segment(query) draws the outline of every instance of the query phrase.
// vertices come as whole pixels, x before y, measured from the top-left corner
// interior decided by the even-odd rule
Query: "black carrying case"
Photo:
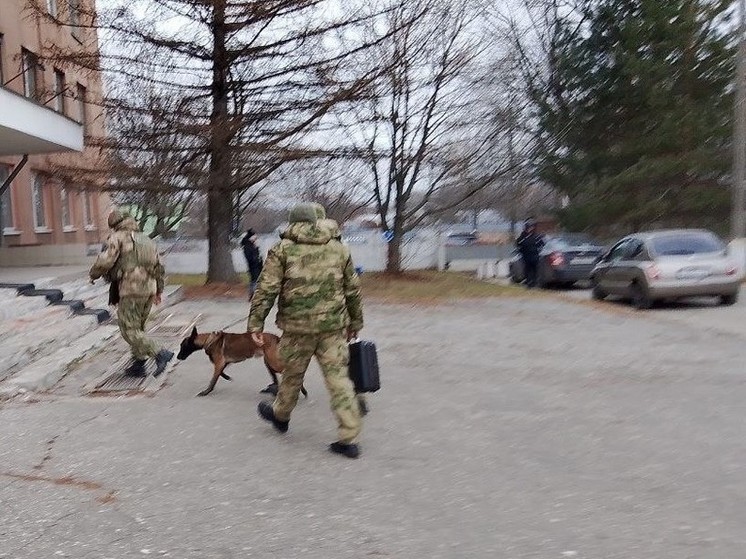
[[[370,341],[359,340],[349,344],[349,375],[354,384],[357,393],[377,392],[380,388],[379,369],[377,355],[376,344]]]

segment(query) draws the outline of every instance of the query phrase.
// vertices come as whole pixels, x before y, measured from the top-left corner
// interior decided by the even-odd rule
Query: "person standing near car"
[[[536,286],[537,282],[539,260],[541,251],[544,246],[544,241],[542,236],[537,231],[536,222],[530,217],[525,223],[523,231],[519,236],[516,242],[517,247],[521,255],[524,266],[527,287],[530,289]]]
[[[249,278],[249,301],[251,301],[256,290],[258,280],[263,267],[263,263],[259,248],[257,244],[257,235],[253,229],[248,229],[241,242],[245,258],[247,263],[247,267]]]

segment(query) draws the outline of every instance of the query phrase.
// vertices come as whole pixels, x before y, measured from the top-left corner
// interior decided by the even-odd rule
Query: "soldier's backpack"
[[[370,341],[357,340],[349,344],[349,351],[350,355],[349,364],[349,375],[354,384],[356,393],[360,393],[375,392],[380,389],[379,370],[376,347],[374,343]]]
[[[113,266],[111,274],[113,280],[121,281],[126,272],[130,271],[139,266],[144,268],[153,275],[158,262],[157,251],[157,247],[155,243],[147,234],[140,232],[128,232],[128,237],[127,241],[132,243],[132,249],[127,251],[122,251],[117,261]]]

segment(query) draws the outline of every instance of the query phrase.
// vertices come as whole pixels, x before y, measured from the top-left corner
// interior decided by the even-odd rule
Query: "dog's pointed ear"
[[[192,339],[196,338],[198,334],[196,326],[194,326],[190,335],[191,340]]]

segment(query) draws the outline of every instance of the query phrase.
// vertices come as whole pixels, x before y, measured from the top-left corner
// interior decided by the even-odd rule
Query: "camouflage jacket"
[[[251,306],[248,327],[249,332],[261,332],[266,318],[275,300],[279,295],[277,325],[285,332],[310,334],[340,330],[349,327],[357,331],[363,328],[363,315],[359,279],[355,271],[349,250],[340,242],[332,239],[329,229],[309,223],[294,223],[283,233],[282,240],[269,251]]]
[[[164,269],[161,264],[155,242],[145,234],[140,232],[134,219],[128,217],[117,226],[107,239],[104,249],[91,268],[89,274],[92,279],[103,277],[109,281],[118,283],[120,297],[148,297],[162,293],[164,286]]]
[[[325,218],[317,220],[317,226],[328,229],[332,238],[336,240],[341,240],[341,233],[340,228],[337,222],[332,219]]]

